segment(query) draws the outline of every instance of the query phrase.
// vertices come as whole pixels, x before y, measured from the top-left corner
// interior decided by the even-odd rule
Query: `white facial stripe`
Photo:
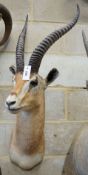
[[[16,75],[13,75],[12,80],[14,87],[16,85],[15,76]]]
[[[28,91],[30,87],[30,81],[35,80],[35,77],[33,77],[33,78],[25,83],[20,93],[18,98],[21,99],[24,97],[24,96]],[[39,88],[37,87],[33,88],[35,89]]]
[[[16,81],[14,79],[13,81],[13,85],[15,86],[16,85]]]
[[[20,100],[22,97],[24,97],[24,95],[28,92],[29,88],[29,81],[25,83],[19,95]]]

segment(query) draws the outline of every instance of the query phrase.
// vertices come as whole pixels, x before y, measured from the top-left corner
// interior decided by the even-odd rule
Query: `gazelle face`
[[[35,75],[31,76],[30,80],[28,81],[26,81],[22,80],[22,75],[23,74],[20,73],[16,74],[16,75],[14,79],[14,86],[11,92],[11,93],[6,100],[6,106],[8,109],[10,111],[14,113],[18,112],[18,111],[23,109],[24,110],[29,110],[37,106],[41,103],[41,100],[44,96],[44,92],[46,84],[45,85],[45,80],[40,77],[39,75]]]
[[[39,106],[40,105],[41,105],[43,99],[44,101],[44,92],[47,86],[57,78],[58,74],[57,68],[56,70],[55,68],[51,70],[48,74],[46,78],[44,79],[37,74],[35,74],[31,75],[30,79],[31,80],[27,81],[22,80],[22,74],[20,73],[16,73],[14,80],[14,86],[11,92],[11,93],[6,100],[6,106],[9,111],[13,113],[15,113],[21,110],[30,110]]]

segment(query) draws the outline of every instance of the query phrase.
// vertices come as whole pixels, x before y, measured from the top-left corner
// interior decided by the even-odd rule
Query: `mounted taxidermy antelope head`
[[[11,15],[9,11],[6,7],[1,4],[0,5],[0,18],[3,19],[5,26],[5,32],[3,37],[1,41],[0,42],[0,46],[2,46],[8,39],[10,35],[12,28],[12,19]]]
[[[16,67],[15,69],[12,65],[10,68],[11,71],[14,75],[14,86],[10,94],[6,100],[6,106],[9,111],[17,114],[16,123],[16,125],[13,131],[11,139],[10,150],[10,157],[12,161],[20,167],[24,169],[30,169],[41,162],[43,158],[44,154],[44,132],[45,110],[45,90],[49,84],[53,82],[58,76],[58,71],[55,67],[49,72],[45,79],[42,78],[38,73],[41,62],[44,55],[49,48],[61,37],[65,34],[72,29],[72,28],[77,22],[80,14],[80,10],[78,4],[77,7],[77,13],[73,20],[66,26],[60,29],[53,32],[49,35],[36,47],[31,56],[28,65],[31,66],[31,71],[29,80],[23,80],[24,62],[24,46],[27,27],[28,15],[23,29],[19,37],[16,49]]]

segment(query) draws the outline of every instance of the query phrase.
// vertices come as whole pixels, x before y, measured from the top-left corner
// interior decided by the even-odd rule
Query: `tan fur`
[[[22,76],[19,72],[15,77],[16,84],[12,90],[10,96],[10,98],[15,95],[17,99],[17,101],[19,97],[20,104],[15,108],[19,107],[21,108],[17,113],[16,121],[16,125],[13,131],[11,139],[10,150],[10,156],[11,160],[19,166],[24,169],[30,169],[42,161],[44,154],[44,130],[45,110],[45,101],[44,96],[45,84],[45,80],[43,80],[40,76],[36,75],[33,75],[32,74],[31,79],[35,78],[35,76],[37,76],[38,80],[38,87],[36,87],[33,89],[30,88],[28,92],[24,95],[24,93],[20,95],[21,91],[22,91],[23,87],[27,82],[22,80]]]

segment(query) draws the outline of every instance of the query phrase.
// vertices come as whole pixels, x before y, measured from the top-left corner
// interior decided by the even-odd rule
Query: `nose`
[[[6,103],[9,108],[10,106],[15,104],[17,102],[15,101],[8,102],[8,100]]]
[[[9,109],[13,108],[16,103],[17,99],[15,95],[9,95],[6,100],[6,104],[5,102],[7,108]]]

